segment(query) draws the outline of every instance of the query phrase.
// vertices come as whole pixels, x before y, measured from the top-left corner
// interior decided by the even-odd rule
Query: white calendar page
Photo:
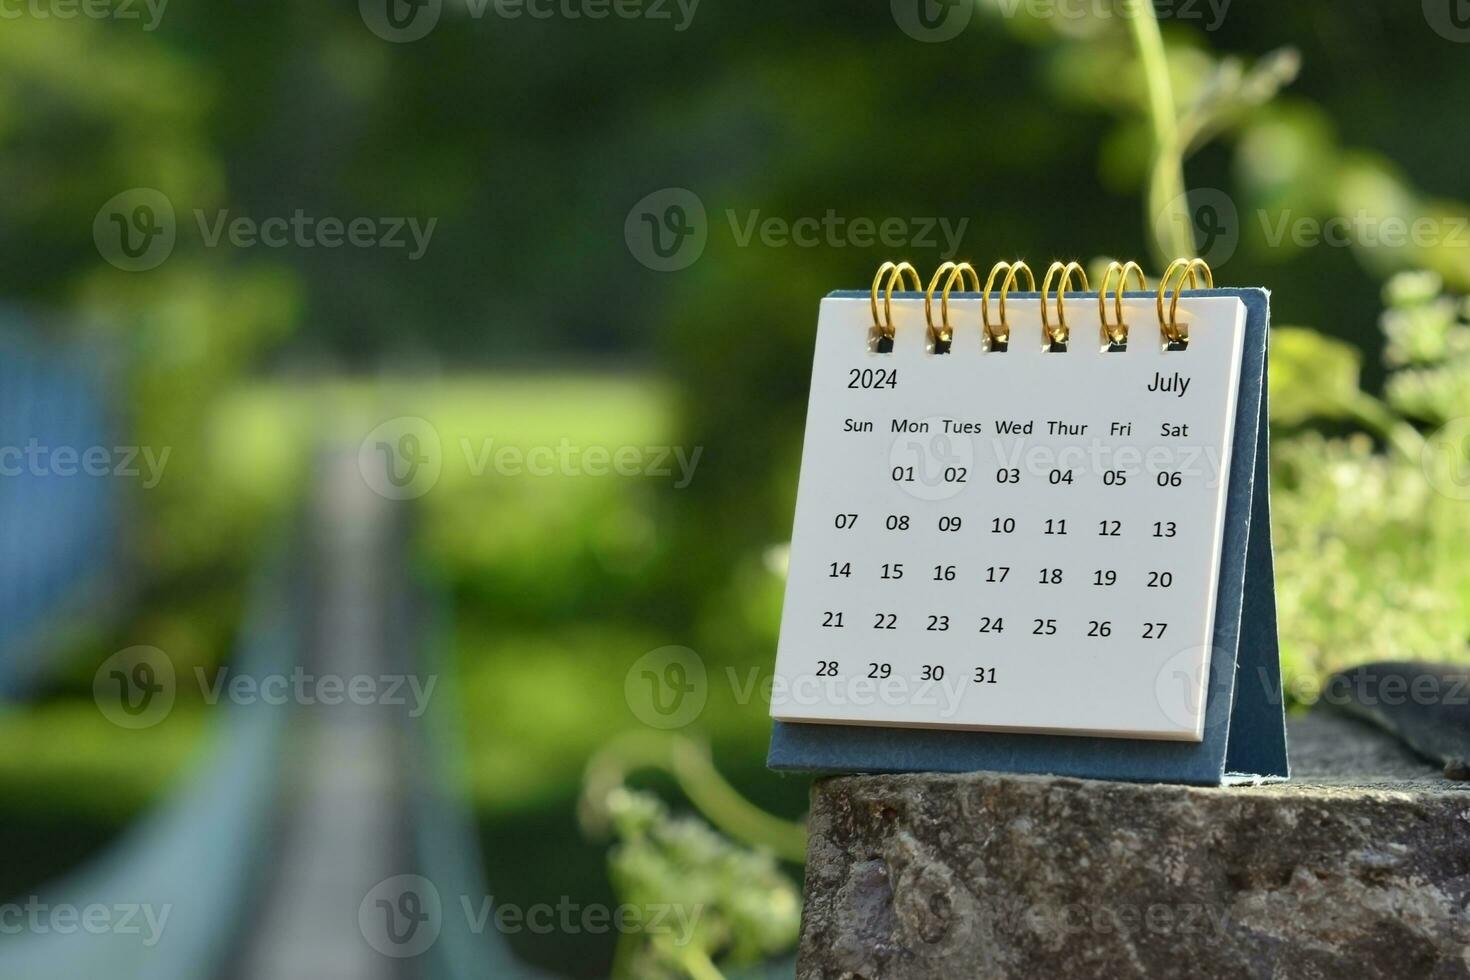
[[[982,350],[978,299],[950,300],[955,337],[949,354],[931,353],[921,299],[893,300],[896,339],[891,353],[871,352],[868,298],[830,297],[822,301],[771,714],[784,721],[1200,740],[1245,318],[1244,305],[1234,297],[1185,298],[1178,307],[1191,339],[1185,350],[1164,350],[1152,300],[1126,300],[1127,350],[1102,351],[1095,298],[1067,301],[1070,344],[1065,352],[1043,350],[1038,300],[1008,299],[1009,350]]]

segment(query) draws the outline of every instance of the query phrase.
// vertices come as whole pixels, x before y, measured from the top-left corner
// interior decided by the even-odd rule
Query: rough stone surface
[[[1312,716],[1291,726],[1293,779],[1290,784],[1212,789],[997,774],[852,776],[822,780],[814,786],[806,903],[798,970],[803,980],[901,980],[905,978],[1332,978],[1470,978],[1470,786],[1452,781],[1365,724],[1331,716]]]

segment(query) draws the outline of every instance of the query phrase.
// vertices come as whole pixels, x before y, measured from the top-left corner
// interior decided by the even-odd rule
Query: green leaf
[[[1349,415],[1360,394],[1359,383],[1361,356],[1356,347],[1307,328],[1281,327],[1271,331],[1269,388],[1271,420],[1281,424],[1296,424],[1312,418],[1341,418]]]

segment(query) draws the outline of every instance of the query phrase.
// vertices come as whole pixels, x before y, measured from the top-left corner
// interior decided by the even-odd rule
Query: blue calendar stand
[[[1269,294],[1265,289],[1184,290],[1182,296],[1235,296],[1245,304],[1247,318],[1226,510],[1203,741],[1195,742],[786,723],[775,722],[767,764],[774,770],[824,773],[940,771],[1029,773],[1143,782],[1169,782],[1210,786],[1286,780],[1289,776],[1279,661],[1270,518],[1267,413],[1267,338],[1269,326]],[[1153,299],[1153,293],[1129,293],[1128,298]],[[1014,293],[1015,298],[1035,298],[1037,293]],[[867,293],[839,293],[833,295],[867,297]]]

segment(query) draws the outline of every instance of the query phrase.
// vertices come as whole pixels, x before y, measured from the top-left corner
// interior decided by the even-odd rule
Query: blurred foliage
[[[26,188],[0,202],[0,246],[9,254],[6,293],[30,302],[56,305],[76,314],[74,327],[113,356],[126,387],[125,420],[136,444],[172,450],[164,480],[153,490],[136,493],[136,554],[149,576],[176,575],[240,557],[255,527],[246,519],[232,485],[214,478],[200,424],[209,404],[229,381],[250,370],[261,352],[280,342],[295,323],[300,294],[293,276],[267,262],[238,264],[207,250],[190,229],[191,211],[227,201],[226,164],[214,137],[215,80],[207,69],[140,32],[93,19],[15,17],[0,36],[0,99],[10,110],[0,113],[0,144],[8,185]],[[143,273],[124,272],[103,262],[92,239],[93,219],[104,203],[121,191],[140,186],[160,189],[175,205],[181,228],[174,252],[159,268]]]
[[[118,387],[119,444],[142,446],[168,462],[154,488],[119,480],[128,573],[113,583],[127,614],[80,638],[67,637],[53,696],[89,698],[92,670],[116,649],[138,642],[165,645],[181,669],[227,659],[239,607],[236,598],[264,522],[290,504],[291,488],[275,484],[266,495],[257,486],[219,479],[211,454],[219,449],[204,426],[212,403],[229,384],[255,367],[262,352],[283,341],[296,322],[300,289],[289,272],[268,262],[235,263],[189,234],[190,207],[207,207],[228,198],[226,164],[215,137],[216,81],[208,67],[140,31],[101,19],[19,16],[7,18],[0,42],[0,170],[12,192],[0,200],[0,248],[6,297],[41,311],[50,308],[68,315],[36,317],[37,328],[95,350]],[[161,267],[142,273],[125,272],[105,263],[92,237],[93,221],[104,201],[140,185],[160,190],[175,204],[181,229],[175,249]]]
[[[355,5],[202,2],[170,7],[156,33],[92,19],[9,18],[0,34],[0,176],[0,283],[7,296],[76,313],[76,333],[119,354],[134,442],[172,448],[164,484],[132,498],[139,613],[112,638],[90,635],[56,705],[0,718],[5,737],[24,747],[0,773],[8,800],[61,800],[120,821],[180,765],[205,725],[187,708],[140,746],[149,771],[120,791],[138,758],[76,711],[95,661],[131,641],[163,645],[184,672],[223,660],[239,606],[233,596],[268,521],[292,505],[310,451],[323,441],[347,442],[398,413],[428,417],[442,436],[446,471],[421,506],[422,560],[450,580],[459,609],[454,641],[466,689],[469,788],[483,818],[492,880],[512,900],[600,886],[601,851],[574,839],[586,761],[635,720],[621,696],[624,673],[643,652],[673,642],[696,649],[710,672],[710,703],[692,728],[740,794],[787,818],[802,812],[806,787],[762,771],[769,722],[758,690],[775,647],[818,297],[834,287],[861,286],[890,248],[741,245],[730,228],[752,216],[968,220],[959,258],[1161,256],[1184,231],[1172,188],[1218,189],[1236,212],[1238,241],[1219,280],[1272,287],[1276,320],[1321,328],[1273,332],[1272,398],[1279,591],[1288,693],[1306,700],[1322,670],[1383,655],[1464,656],[1470,603],[1467,502],[1456,498],[1458,420],[1470,415],[1466,314],[1450,293],[1470,292],[1470,249],[1449,234],[1462,219],[1464,47],[1434,35],[1416,4],[1233,4],[1220,24],[1165,20],[1155,40],[1117,17],[1033,17],[1025,4],[979,0],[974,24],[950,43],[920,43],[896,28],[889,5],[826,0],[702,5],[687,32],[641,21],[471,18],[454,2],[429,38],[386,45],[364,28]],[[717,910],[699,948],[711,962],[790,945],[789,887],[741,834],[750,803],[701,789],[672,759],[651,786],[608,783],[605,802],[622,814],[612,870],[621,891],[665,902],[690,894]],[[417,263],[389,250],[205,248],[193,226],[196,209],[241,214],[438,217],[432,247]],[[689,489],[639,479],[506,477],[468,471],[461,443],[680,446],[705,450]],[[622,238],[628,206],[657,187],[690,187],[709,212],[709,245],[692,268],[666,275],[640,266]],[[96,210],[120,190],[158,188],[179,213],[179,245],[159,269],[128,274],[103,263],[90,236]],[[1300,225],[1433,220],[1448,234],[1436,242],[1313,244]],[[612,953],[561,936],[523,953],[585,973]],[[640,795],[685,793],[728,840]],[[621,964],[689,973],[668,950],[637,948]],[[926,270],[951,255],[917,243],[902,252]],[[364,373],[356,384],[315,384],[343,367]],[[1390,280],[1376,359],[1379,281]],[[408,376],[382,385],[366,375],[381,365]],[[438,381],[442,368],[490,375]]]
[[[1435,273],[1404,273],[1388,281],[1380,323],[1386,340],[1384,359],[1391,369],[1383,403],[1359,389],[1357,350],[1306,329],[1277,328],[1273,333],[1270,384],[1272,419],[1277,435],[1272,449],[1273,497],[1281,635],[1287,695],[1301,702],[1315,701],[1325,674],[1357,662],[1374,659],[1470,660],[1470,483],[1470,304],[1444,295]],[[1347,419],[1366,430],[1340,435],[1302,429],[1303,422]]]
[[[671,818],[662,802],[650,794],[615,789],[606,800],[618,842],[609,855],[613,879],[623,900],[642,908],[660,908],[676,902],[675,914],[666,925],[667,932],[626,933],[612,976],[616,978],[672,978],[688,976],[701,980],[722,977],[721,968],[748,965],[785,951],[795,944],[800,918],[800,891],[784,876],[769,855],[739,847],[693,818]],[[677,932],[672,926],[682,915],[694,924],[690,936]]]

